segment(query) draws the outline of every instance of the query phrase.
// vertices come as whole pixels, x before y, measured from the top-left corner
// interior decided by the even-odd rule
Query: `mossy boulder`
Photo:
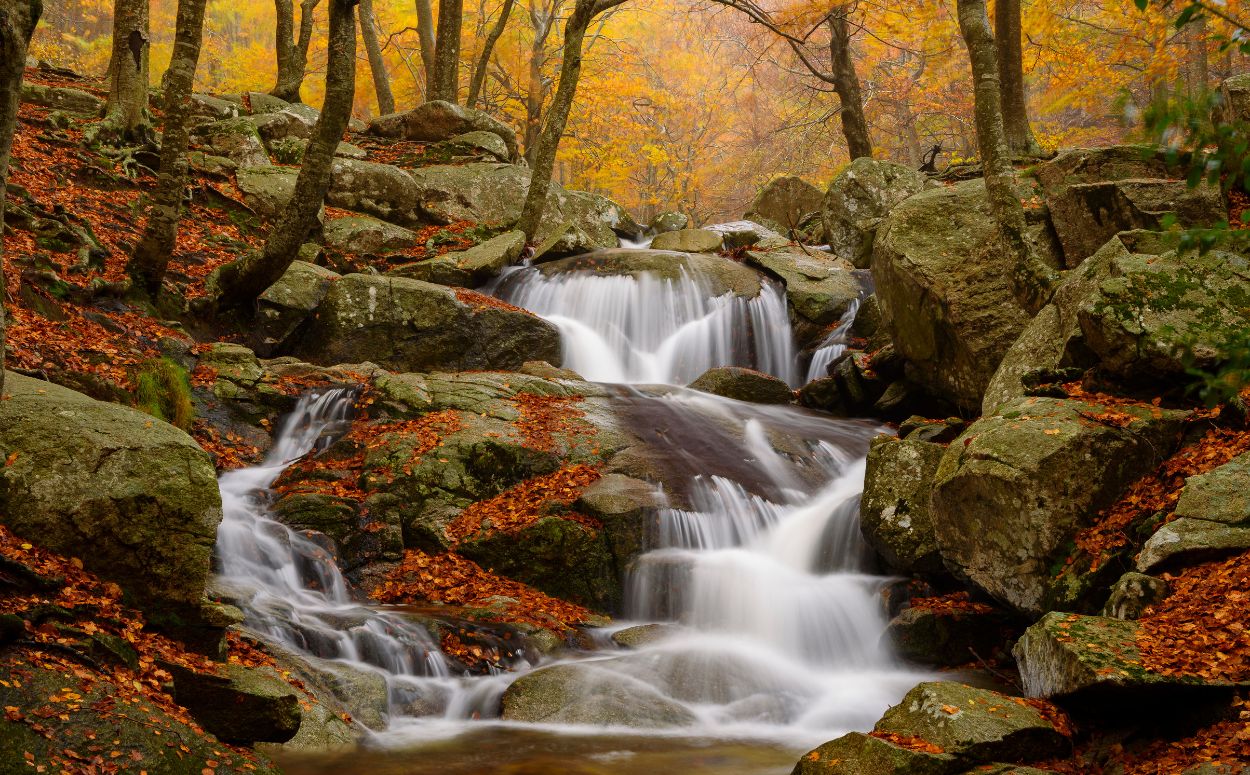
[[[789,247],[769,250],[749,250],[746,255],[746,263],[783,282],[789,304],[796,315],[812,327],[825,328],[838,321],[847,310],[862,294],[862,288],[849,263],[819,251],[804,252]]]
[[[128,407],[97,401],[74,391],[9,372],[4,383],[5,400],[0,401],[0,456],[11,462],[0,470],[0,517],[13,532],[58,553],[81,558],[86,569],[118,583],[134,601],[148,609],[184,613],[199,611],[222,507],[214,467],[208,455],[183,431]]]
[[[302,722],[300,699],[293,687],[285,681],[271,668],[250,668],[229,663],[217,673],[198,673],[181,669],[174,673],[174,696],[177,702],[187,708],[204,728],[225,742],[244,744],[259,742],[284,743],[295,736]]]
[[[57,87],[25,82],[21,84],[20,101],[25,104],[32,104],[56,110],[87,116],[99,116],[104,110],[104,101],[98,97],[85,91],[70,87]]]
[[[216,156],[227,158],[242,168],[265,167],[271,165],[269,153],[251,117],[243,116],[201,125],[192,130],[192,140],[201,150]]]
[[[380,218],[385,221],[405,226],[416,226],[425,224],[417,208],[419,192],[408,172],[396,166],[354,159],[336,158],[332,164],[331,183],[326,195],[325,204]]]
[[[902,747],[884,739],[857,732],[852,732],[822,745],[804,755],[792,770],[791,775],[950,775],[963,769],[958,758],[947,753],[934,753]]]
[[[458,135],[435,144],[429,151],[435,155],[444,155],[455,161],[468,160],[498,162],[509,162],[511,152],[501,136],[493,132],[477,130]]]
[[[955,682],[928,682],[917,685],[896,705],[892,706],[876,724],[874,731],[924,740],[966,761],[977,762],[1047,757],[1060,754],[1068,742],[1051,720],[1034,707],[1018,699],[985,689],[976,688]]]
[[[416,234],[408,229],[368,216],[361,215],[335,218],[327,221],[323,229],[326,247],[343,253],[354,254],[385,255],[414,247],[418,243]]]
[[[681,229],[658,234],[652,241],[651,248],[657,250],[665,250],[690,253],[715,253],[723,247],[723,236],[717,232],[699,229]]]
[[[1012,280],[1015,263],[991,215],[983,181],[978,180],[920,192],[894,207],[879,226],[872,257],[872,268],[884,327],[911,368],[913,378],[933,394],[971,412],[979,411],[983,396],[993,374],[1008,349],[1024,329],[1030,317],[1013,295]]]
[[[930,505],[938,545],[947,567],[1008,606],[1029,614],[1043,613],[1052,577],[1051,567],[1077,530],[1087,525],[1099,509],[1113,503],[1126,486],[1154,468],[1174,447],[1186,413],[1139,405],[1107,407],[1076,400],[1027,397],[1001,406],[998,414],[978,420],[950,445],[939,463]]]
[[[236,184],[243,196],[245,201],[262,219],[273,220],[284,210],[293,197],[298,173],[297,169],[271,165],[267,166],[241,166],[236,173]]]
[[[603,726],[624,726],[641,729],[686,726],[694,724],[696,719],[693,713],[682,705],[664,696],[646,684],[592,663],[580,663],[547,667],[522,676],[505,691],[502,700],[502,718],[506,721],[534,723],[556,723]]]
[[[769,404],[782,404],[794,402],[794,392],[784,381],[776,377],[743,367],[716,367],[705,372],[688,386],[692,389],[742,401]]]
[[[873,440],[867,458],[864,488],[860,511],[862,532],[865,539],[890,568],[906,574],[940,574],[944,572],[929,506],[929,499],[937,469],[945,450],[943,446],[918,439],[900,439],[890,436],[880,436]]]
[[[757,297],[763,288],[764,278],[756,271],[728,258],[705,254],[693,254],[654,250],[604,250],[587,255],[546,262],[537,267],[539,271],[548,276],[574,272],[584,272],[607,276],[635,276],[648,275],[662,280],[677,281],[685,277],[698,278],[710,295],[719,296],[728,293],[747,298]]]
[[[529,313],[469,296],[462,300],[447,287],[404,278],[351,274],[333,282],[313,319],[291,349],[293,354],[318,363],[356,363],[366,360],[400,371],[491,369],[514,369],[531,360],[559,361],[561,350],[559,335],[555,327]]]
[[[281,348],[296,332],[321,303],[333,282],[337,281],[341,276],[327,269],[304,261],[294,261],[278,281],[264,291],[258,299],[257,333],[264,347],[271,351]]]
[[[447,141],[470,132],[486,132],[497,136],[504,144],[508,161],[515,161],[519,157],[516,133],[511,127],[483,112],[444,101],[437,100],[422,104],[413,110],[380,116],[369,123],[367,133],[386,138],[430,142]]]
[[[1250,548],[1250,454],[1243,454],[1209,472],[1188,478],[1174,512],[1176,518],[1159,528],[1148,540],[1137,558],[1138,571],[1149,572],[1162,567],[1189,564],[1215,558]]]
[[[775,178],[763,186],[753,199],[744,215],[745,219],[769,224],[781,230],[797,229],[807,215],[821,211],[823,193],[820,189],[798,177],[786,175]]]
[[[397,267],[386,273],[392,276],[405,277],[443,285],[471,288],[480,286],[498,275],[504,269],[517,261],[524,250],[526,242],[524,232],[510,231],[466,250],[448,253],[437,257]]]
[[[689,218],[685,214],[677,212],[663,212],[656,215],[649,223],[649,228],[653,233],[658,234],[686,229],[689,224]]]
[[[862,157],[852,161],[830,184],[823,198],[820,209],[825,235],[834,255],[849,261],[856,267],[867,268],[870,263],[874,238],[880,222],[898,204],[913,195],[937,186],[926,175],[908,167],[891,162]]]
[[[983,606],[964,608],[938,609],[923,607],[911,607],[902,611],[889,622],[883,638],[898,656],[915,663],[944,667],[955,667],[982,659],[987,660],[1008,655],[1004,652],[1012,639],[1010,617],[1002,611]]]

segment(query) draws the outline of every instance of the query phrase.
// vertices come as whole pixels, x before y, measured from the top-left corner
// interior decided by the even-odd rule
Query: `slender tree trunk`
[[[146,141],[148,133],[149,46],[149,0],[116,0],[114,4],[112,51],[109,69],[109,92],[104,122],[94,134],[95,138],[111,143]]]
[[[1039,156],[1042,151],[1033,134],[1029,121],[1023,71],[1021,0],[996,0],[995,11],[995,31],[997,58],[1000,81],[1000,96],[1008,148],[1012,154],[1020,156]]]
[[[515,0],[504,0],[498,19],[485,40],[472,74],[470,87],[466,105],[473,109],[480,97],[487,73],[488,66],[495,46],[505,31],[512,10],[515,4]]]
[[[359,19],[362,40],[367,54],[378,103],[380,116],[395,113],[396,106],[378,37],[378,29],[372,6],[372,0],[360,0]]]
[[[626,0],[578,0],[565,26],[562,67],[556,92],[548,109],[545,124],[531,163],[532,167],[530,184],[517,228],[522,229],[531,242],[536,238],[544,211],[559,146],[574,100],[582,68],[583,44],[588,27],[596,15],[622,3]]]
[[[188,176],[189,120],[192,106],[191,98],[201,50],[206,0],[179,0],[176,15],[175,39],[170,64],[162,79],[164,122],[157,186],[148,209],[144,233],[127,267],[134,290],[154,300],[159,294],[170,257],[175,250],[184,194]]]
[[[847,8],[843,6],[828,18],[832,38],[830,43],[833,84],[841,102],[841,125],[851,159],[873,156],[873,150],[868,125],[864,112],[860,84],[853,62]]]
[[[438,15],[437,37],[433,75],[429,96],[430,100],[442,100],[455,104],[459,102],[459,73],[461,32],[463,20],[463,0],[440,0]]]
[[[274,96],[292,103],[302,102],[301,91],[307,68],[307,61],[314,25],[314,11],[320,0],[302,0],[300,4],[300,25],[296,36],[294,22],[294,0],[275,0],[277,17],[276,52],[278,70],[277,83],[270,93]]]
[[[274,226],[261,253],[249,255],[221,268],[215,280],[217,308],[250,309],[256,298],[281,277],[298,255],[299,250],[317,225],[317,217],[330,184],[335,153],[350,120],[355,90],[356,38],[355,0],[330,0],[330,18],[325,101],[311,141],[305,153],[292,198]]]
[[[1187,49],[1185,64],[1186,90],[1189,96],[1196,98],[1208,90],[1210,82],[1210,67],[1208,49],[1208,24],[1205,16],[1200,15],[1187,24],[1184,31]]]
[[[1013,282],[1017,297],[1026,308],[1036,310],[1046,302],[1053,290],[1054,277],[1052,272],[1033,256],[1026,237],[1026,222],[1022,204],[1017,193],[1002,111],[998,55],[986,8],[986,0],[957,0],[958,20],[969,55],[974,83],[975,121],[984,177],[990,208],[1007,246],[1017,258]]]
[[[42,0],[0,0],[0,394],[3,390],[5,354],[4,275],[4,257],[3,253],[5,201],[8,167],[20,101],[21,86],[30,39],[42,13]]]
[[[432,90],[434,83],[435,57],[436,49],[435,24],[434,17],[430,0],[415,0],[415,7],[417,18],[417,29],[421,55],[426,77],[426,91],[427,99]]]

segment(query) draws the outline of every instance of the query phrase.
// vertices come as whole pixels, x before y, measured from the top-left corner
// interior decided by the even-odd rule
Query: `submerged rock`
[[[120,584],[130,598],[153,611],[170,610],[184,614],[200,610],[222,508],[213,465],[208,455],[183,431],[134,409],[94,400],[72,390],[9,372],[4,379],[5,400],[0,401],[0,457],[9,461],[0,471],[0,518],[13,532],[62,555],[80,557],[86,569]]]
[[[783,380],[754,370],[741,367],[720,367],[710,369],[689,385],[692,389],[742,401],[770,404],[780,404],[791,403],[794,399],[794,393]]]
[[[826,239],[834,254],[860,268],[867,268],[870,263],[874,237],[881,220],[898,204],[913,195],[936,186],[925,174],[895,163],[862,157],[852,161],[830,184],[821,202],[821,213]]]

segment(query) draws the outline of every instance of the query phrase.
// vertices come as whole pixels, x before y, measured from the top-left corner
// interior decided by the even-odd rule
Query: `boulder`
[[[1186,482],[1174,512],[1175,519],[1160,527],[1148,540],[1137,558],[1137,569],[1142,572],[1149,572],[1165,566],[1194,563],[1250,548],[1250,452],[1239,456],[1207,473],[1190,477]]]
[[[1222,82],[1219,88],[1221,103],[1220,109],[1217,113],[1218,119],[1226,123],[1243,122],[1250,122],[1250,73],[1230,76]]]
[[[299,170],[286,167],[273,166],[240,167],[236,174],[236,184],[242,194],[246,204],[265,220],[273,220],[283,211],[294,195]]]
[[[343,253],[354,254],[384,255],[405,250],[416,246],[418,241],[415,233],[405,228],[370,217],[361,215],[335,218],[326,222],[323,231],[326,247]]]
[[[1076,400],[1030,397],[1000,406],[998,415],[981,418],[945,450],[937,471],[930,506],[938,545],[947,567],[1005,604],[1034,616],[1045,610],[1052,563],[1078,529],[1087,525],[1098,510],[1112,503],[1129,484],[1153,469],[1170,452],[1180,431],[1186,413],[1135,405],[1110,408]]]
[[[941,574],[944,570],[929,506],[929,500],[939,463],[946,449],[941,445],[917,439],[902,439],[882,435],[873,440],[868,455],[860,512],[861,530],[866,541],[891,569],[906,574]]]
[[[105,101],[85,91],[76,88],[47,86],[23,81],[21,85],[20,101],[24,104],[31,104],[65,112],[88,116],[97,116],[102,114]]]
[[[606,234],[605,229],[617,235],[628,237],[636,237],[642,233],[643,229],[622,205],[604,196],[589,192],[573,190],[562,190],[560,201],[562,211],[566,217],[585,230],[596,243],[597,247],[619,247],[619,240],[614,241]]]
[[[511,231],[482,243],[465,251],[448,253],[438,257],[396,267],[386,274],[393,276],[405,277],[443,285],[473,288],[484,284],[520,258],[526,244],[524,232]]]
[[[485,113],[443,101],[430,101],[410,111],[391,114],[379,117],[370,122],[367,130],[369,134],[388,138],[418,141],[444,141],[472,132],[487,132],[495,135],[505,144],[508,160],[515,161],[519,156],[516,134],[511,127]]]
[[[450,288],[405,278],[350,274],[332,283],[313,320],[291,349],[292,353],[319,363],[356,363],[366,360],[400,371],[491,369],[515,369],[525,362],[537,359],[557,361],[562,349],[557,329],[534,315],[471,292],[453,293]]]
[[[623,726],[646,729],[693,725],[696,720],[694,714],[682,705],[662,695],[649,685],[591,663],[579,663],[553,666],[534,671],[516,680],[505,692],[502,699],[502,717],[505,721],[610,726]]]
[[[1215,187],[1203,185],[1190,189],[1184,180],[1174,179],[1180,170],[1169,163],[1164,150],[1141,146],[1112,146],[1103,148],[1069,150],[1033,168],[1050,212],[1052,224],[1062,246],[1066,266],[1071,268],[1079,265],[1118,232],[1135,229],[1158,229],[1166,215],[1174,215],[1183,226],[1211,225],[1227,218],[1220,191]]]
[[[821,211],[823,194],[820,189],[796,176],[782,176],[772,180],[760,189],[749,206],[744,219],[768,224],[785,231],[798,228],[807,215]]]
[[[885,739],[856,732],[852,732],[820,746],[804,755],[792,770],[791,775],[950,775],[961,771],[960,760],[950,754],[902,747]]]
[[[547,262],[540,265],[537,270],[548,276],[574,272],[587,272],[609,276],[633,276],[648,275],[665,280],[677,281],[685,277],[693,277],[705,285],[708,293],[715,296],[731,293],[741,297],[754,298],[760,294],[765,280],[758,272],[731,259],[711,254],[691,254],[651,250],[605,250],[586,255]]]
[[[246,106],[247,112],[251,115],[262,115],[280,112],[292,106],[292,103],[267,93],[255,92],[246,92],[239,96],[240,103]]]
[[[1025,692],[1029,697],[1099,697],[1121,695],[1132,689],[1134,698],[1145,698],[1152,690],[1162,702],[1170,694],[1164,690],[1185,687],[1215,689],[1231,687],[1224,681],[1192,675],[1164,675],[1143,666],[1137,642],[1139,622],[1103,617],[1051,612],[1027,629],[1013,650]]]
[[[666,250],[691,253],[715,253],[721,249],[723,242],[723,236],[719,233],[712,231],[697,229],[683,229],[658,234],[652,241],[651,248],[657,250]]]
[[[299,729],[302,721],[300,698],[292,686],[281,678],[272,668],[250,668],[235,664],[226,664],[216,674],[198,673],[182,669],[174,672],[174,699],[188,710],[204,728],[224,742],[239,744],[259,742],[283,743],[294,737]]]
[[[852,266],[821,252],[802,252],[790,249],[769,250],[749,250],[746,254],[746,264],[756,267],[785,284],[787,298],[793,311],[805,321],[822,329],[839,321],[848,308],[860,298],[862,291],[860,283],[852,273]]]
[[[782,404],[794,402],[794,393],[784,381],[776,377],[743,367],[716,367],[708,370],[688,386],[692,389],[742,401],[767,404]]]
[[[210,95],[202,94],[193,94],[191,98],[192,105],[191,110],[192,116],[207,119],[211,121],[217,121],[239,117],[241,106],[237,103]]]
[[[255,115],[250,119],[255,125],[259,134],[267,144],[287,139],[301,140],[306,142],[312,139],[315,127],[320,115],[316,109],[304,104],[292,104],[276,112]]]
[[[259,309],[257,332],[263,345],[272,350],[279,348],[290,339],[321,303],[332,283],[339,279],[339,275],[325,268],[301,261],[294,261],[278,281],[264,291],[257,300]]]
[[[611,636],[611,641],[622,648],[631,649],[639,649],[659,642],[680,632],[680,628],[671,624],[653,623],[654,624],[638,625],[620,630]]]
[[[689,224],[689,218],[685,214],[678,212],[663,212],[656,215],[650,222],[648,227],[653,233],[658,234],[682,230],[687,228]]]
[[[287,165],[301,165],[310,141],[302,138],[289,136],[284,138],[267,142],[266,146],[276,163]],[[368,155],[367,151],[349,143],[341,142],[335,148],[335,156],[340,158],[362,160],[366,159]]]
[[[506,163],[510,161],[510,151],[500,135],[485,131],[471,131],[438,143],[428,150],[427,155],[444,156],[450,161],[481,161]]]
[[[369,215],[404,226],[416,226],[424,223],[418,209],[419,190],[407,172],[396,166],[352,159],[337,158],[333,161],[331,183],[326,195],[325,204]]]
[[[729,250],[754,245],[766,239],[782,237],[776,231],[765,225],[746,220],[726,223],[714,224],[702,227],[706,230],[718,232],[722,235],[725,249]]]
[[[574,511],[584,514],[602,523],[606,541],[617,571],[617,577],[622,578],[629,563],[647,550],[647,528],[656,511],[668,503],[659,485],[617,473],[609,472],[587,487],[573,505]]]
[[[975,762],[999,760],[1040,759],[1059,754],[1071,746],[1052,720],[1024,701],[992,691],[946,681],[922,683],[913,688],[899,703],[891,707],[874,727],[874,732],[895,734],[907,738],[918,738],[936,745],[946,753]]]
[[[10,462],[0,470],[0,518],[15,533],[62,555],[80,557],[86,569],[116,582],[147,611],[198,612],[207,579],[221,508],[215,469],[208,455],[183,431],[128,407],[97,401],[71,390],[9,372],[4,381],[6,400],[0,401],[0,457]]]
[[[854,160],[830,183],[820,207],[826,239],[834,254],[860,268],[867,268],[870,263],[875,233],[880,222],[899,203],[913,195],[936,186],[925,174],[895,163],[863,157]]]
[[[1002,652],[1013,639],[1010,626],[1010,618],[1003,612],[984,604],[965,602],[961,605],[945,608],[914,606],[903,610],[888,623],[883,640],[889,643],[893,653],[911,662],[939,667],[955,667],[979,660],[988,660],[1009,655]]]
[[[879,226],[872,257],[872,267],[883,323],[899,352],[910,365],[912,377],[934,395],[950,401],[968,412],[978,412],[989,381],[1007,350],[1025,328],[1030,316],[1014,298],[1012,283],[1014,263],[991,216],[983,181],[975,180],[918,193],[897,205]]]
[[[228,158],[241,168],[263,168],[271,165],[269,154],[251,118],[244,116],[217,121],[196,127],[192,132],[191,138],[200,149],[213,155]],[[296,175],[298,171],[289,171]]]

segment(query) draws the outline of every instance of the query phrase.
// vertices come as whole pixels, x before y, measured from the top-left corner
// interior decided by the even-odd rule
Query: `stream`
[[[624,616],[596,637],[602,648],[565,658],[588,689],[649,714],[646,727],[568,722],[528,725],[497,720],[499,698],[518,673],[473,677],[455,675],[424,628],[395,611],[354,601],[328,550],[271,519],[265,494],[286,466],[343,430],[355,395],[348,389],[307,394],[280,430],[265,463],[221,476],[224,515],[217,546],[223,582],[237,591],[250,630],[297,653],[376,672],[385,678],[392,698],[389,725],[352,753],[281,758],[283,769],[295,773],[554,773],[624,775],[677,772],[755,775],[788,773],[800,754],[851,729],[864,730],[925,675],[895,660],[881,639],[886,624],[878,593],[890,580],[874,575],[859,531],[858,512],[868,441],[881,430],[871,422],[837,419],[793,407],[748,404],[681,388],[711,366],[743,364],[797,384],[840,354],[854,309],[816,352],[815,363],[802,364],[792,339],[784,292],[770,283],[755,299],[710,295],[702,278],[685,272],[676,280],[572,272],[551,276],[520,266],[485,290],[550,320],[562,333],[566,366],[595,382],[610,383],[617,412],[645,439],[673,475],[687,482],[683,508],[662,508],[656,542],[628,571]],[[644,623],[664,623],[666,637],[627,651],[606,637],[616,630]]]

